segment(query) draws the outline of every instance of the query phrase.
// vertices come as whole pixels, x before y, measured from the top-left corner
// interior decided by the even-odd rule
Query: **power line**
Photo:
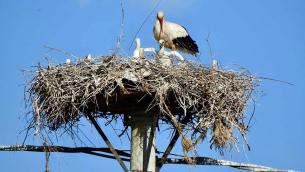
[[[298,171],[288,170],[280,170],[268,167],[251,164],[247,164],[234,162],[225,160],[219,160],[207,157],[191,157],[191,158],[196,160],[196,165],[209,165],[228,166],[234,168],[245,170],[253,171],[270,172],[296,172]],[[84,153],[93,155],[112,159],[117,159],[112,155],[107,155],[99,153],[95,153],[98,152],[111,153],[110,149],[109,148],[105,148],[83,147],[75,147],[75,148],[59,146],[48,146],[50,151],[54,152],[75,153]],[[41,152],[45,152],[45,148],[43,146],[23,145],[14,145],[10,146],[0,145],[0,151],[26,151]],[[181,159],[167,158],[164,162],[164,164],[188,164],[188,163],[185,159]],[[122,156],[129,157],[127,158],[120,158],[124,161],[130,162],[130,154],[125,152],[125,151],[120,150],[116,150],[119,155]],[[160,158],[157,159],[160,160]]]

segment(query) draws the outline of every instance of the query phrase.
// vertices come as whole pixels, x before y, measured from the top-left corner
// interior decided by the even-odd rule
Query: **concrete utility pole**
[[[155,120],[155,112],[151,111],[147,112],[141,110],[139,111],[135,111],[131,112],[131,116],[130,120],[131,124],[131,151],[130,170],[133,171],[154,172],[156,171],[156,167],[155,144],[155,125],[156,127]]]

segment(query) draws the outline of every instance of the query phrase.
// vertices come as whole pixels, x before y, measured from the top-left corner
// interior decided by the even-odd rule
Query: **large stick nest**
[[[211,131],[211,146],[214,146],[222,152],[223,148],[232,147],[236,142],[236,138],[233,134],[234,129],[240,132],[248,145],[245,135],[248,131],[248,122],[244,121],[248,101],[252,99],[251,95],[255,90],[260,80],[250,75],[246,69],[234,65],[228,66],[236,69],[230,70],[221,68],[212,69],[202,64],[192,61],[176,62],[171,66],[165,66],[152,59],[126,58],[116,55],[111,56],[101,56],[90,61],[80,60],[73,61],[69,64],[65,63],[53,64],[50,60],[47,68],[39,64],[35,70],[22,70],[27,80],[25,95],[26,102],[31,108],[27,115],[30,116],[29,128],[34,129],[38,135],[42,130],[50,132],[59,130],[67,132],[77,128],[79,119],[88,111],[94,111],[98,117],[108,118],[113,114],[112,109],[104,110],[99,102],[101,97],[107,107],[111,107],[109,99],[114,97],[117,101],[111,103],[120,103],[118,97],[123,96],[128,97],[139,93],[150,98],[145,109],[157,109],[160,119],[176,128],[182,135],[182,143],[185,154],[194,146],[204,139],[208,131]],[[185,115],[191,119],[184,125],[179,124]],[[144,99],[136,99],[140,104]],[[93,109],[88,107],[93,105]],[[131,113],[126,110],[126,114]]]

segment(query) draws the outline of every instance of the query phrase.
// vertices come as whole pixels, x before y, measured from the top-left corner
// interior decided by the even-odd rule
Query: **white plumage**
[[[162,64],[166,66],[170,66],[172,63],[172,61],[169,56],[164,53],[167,51],[164,51],[164,40],[161,39],[159,42],[160,46],[160,48],[158,52],[157,53],[157,57],[159,57],[155,60],[161,62]]]
[[[70,59],[66,59],[66,63],[68,66],[71,62],[71,60]]]
[[[168,66],[172,64],[172,60],[170,58],[171,55],[174,56],[178,57],[181,61],[184,61],[184,59],[177,51],[173,51],[169,52],[165,51],[164,48],[165,41],[161,39],[159,42],[159,51],[156,51],[153,47],[145,48],[141,48],[140,45],[140,40],[138,37],[135,41],[135,50],[134,50],[132,58],[130,60],[134,61],[132,62],[137,62],[141,63],[140,58],[141,56],[145,56],[146,55],[144,53],[146,52],[152,52],[156,57],[156,61],[158,61],[164,65]],[[144,64],[149,65],[147,62]],[[140,53],[143,52],[143,54]]]
[[[91,54],[86,54],[85,56],[85,60],[86,60],[90,61],[91,59]]]
[[[163,64],[168,66],[172,64],[173,64],[173,62],[171,58],[170,60],[170,55],[172,55],[176,56],[182,61],[184,61],[183,55],[182,57],[177,51],[173,51],[169,52],[165,51],[164,48],[165,41],[161,39],[159,42],[160,48],[158,52],[157,53],[157,58],[158,56],[157,60],[161,62]]]
[[[137,38],[135,40],[135,49],[133,53],[133,54],[132,58],[133,57],[139,58],[140,56],[140,40],[141,39]]]

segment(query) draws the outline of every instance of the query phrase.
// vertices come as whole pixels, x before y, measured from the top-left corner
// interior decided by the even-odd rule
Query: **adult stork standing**
[[[157,18],[155,22],[155,26],[153,30],[154,35],[155,39],[159,42],[161,39],[165,41],[164,46],[167,48],[174,50],[179,50],[179,51],[194,55],[194,54],[199,53],[198,47],[195,42],[189,35],[187,31],[183,26],[170,22],[164,20],[164,13],[160,10],[157,14]]]

